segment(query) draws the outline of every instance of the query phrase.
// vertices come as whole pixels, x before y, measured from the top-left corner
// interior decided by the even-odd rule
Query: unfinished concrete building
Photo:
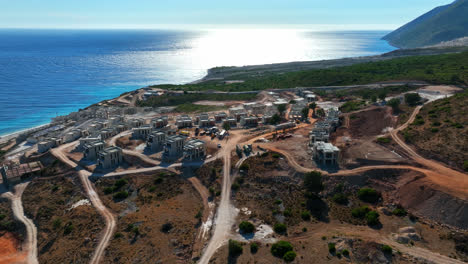
[[[151,149],[153,151],[159,151],[163,149],[164,147],[165,142],[166,138],[166,134],[164,132],[160,131],[156,131],[154,132],[153,132],[149,135],[147,143],[147,147]]]
[[[324,142],[328,142],[329,140],[329,132],[326,130],[318,129],[316,128],[309,132],[310,146],[311,146],[315,143],[320,141]]]
[[[294,122],[285,122],[287,123],[282,123],[275,126],[275,130],[280,130],[292,128],[296,126],[296,123]]]
[[[135,139],[139,139],[146,140],[150,134],[152,130],[151,126],[140,126],[142,127],[133,128],[132,131],[132,138]]]
[[[206,155],[206,144],[204,141],[196,139],[192,139],[192,140],[187,141],[183,148],[184,154],[184,159],[191,160],[196,160],[203,159]]]
[[[340,149],[333,145],[333,144],[320,141],[315,143],[314,143],[312,148],[313,150],[313,156],[315,160],[319,163],[323,165],[337,165],[339,161],[339,155]]]
[[[105,169],[113,168],[119,166],[123,161],[123,153],[121,148],[114,146],[106,148],[98,153],[98,162],[97,164],[102,168]]]
[[[242,117],[240,120],[240,125],[246,127],[254,127],[258,125],[258,118],[254,116],[250,116],[252,117]]]
[[[216,122],[219,122],[217,123],[224,121],[222,120],[227,118],[227,114],[225,112],[221,112],[216,114],[215,115],[214,117]]]
[[[27,177],[25,176],[31,175],[31,173],[37,172],[39,171],[43,168],[42,164],[38,161],[34,162],[21,164],[15,164],[5,165],[1,167],[0,168],[0,172],[2,176],[3,182],[3,184],[7,187],[17,184],[21,182],[23,176]]]
[[[78,129],[72,129],[63,136],[63,142],[68,143],[76,140],[82,136],[82,130]]]
[[[37,144],[38,150],[39,153],[43,153],[47,151],[52,148],[59,146],[62,142],[62,140],[58,138],[52,137],[53,138],[48,138],[41,141]]]
[[[101,140],[106,140],[116,135],[117,134],[115,130],[112,128],[105,128],[100,131],[100,136]]]
[[[175,158],[179,157],[183,154],[184,144],[186,137],[180,135],[177,135],[173,136],[167,137],[164,147],[164,156],[170,158]]]
[[[109,118],[109,121],[110,125],[116,125],[122,122],[123,122],[123,117],[121,116],[113,116]]]
[[[145,123],[144,119],[138,118],[134,118],[127,120],[127,126],[130,128],[136,128],[141,126],[145,124]]]
[[[162,117],[155,118],[151,120],[151,126],[155,129],[163,128],[164,127],[168,125],[168,116],[160,116]]]
[[[83,150],[85,145],[90,143],[100,141],[100,138],[96,137],[88,137],[86,138],[81,138],[79,141],[78,149],[81,150]]]
[[[272,119],[272,115],[263,115],[262,118],[262,123],[264,124],[268,124],[270,123]]]
[[[192,118],[186,115],[181,115],[183,116],[178,116],[176,119],[176,124],[175,122],[176,127],[180,129],[183,128],[192,127]]]
[[[227,123],[230,127],[234,127],[237,126],[237,121],[235,117],[228,117],[222,121],[222,126],[225,126]]]
[[[95,142],[86,143],[83,147],[84,158],[90,161],[94,161],[97,160],[99,152],[103,150],[105,147],[105,142],[101,141],[93,141]]]

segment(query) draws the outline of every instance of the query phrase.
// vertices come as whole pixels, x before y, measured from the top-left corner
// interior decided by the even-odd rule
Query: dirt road
[[[116,221],[114,216],[103,204],[89,179],[91,173],[85,170],[72,161],[63,153],[64,149],[70,147],[74,144],[77,144],[77,142],[72,142],[51,150],[51,153],[57,158],[66,164],[73,168],[77,170],[84,189],[88,197],[93,205],[103,217],[106,223],[105,229],[103,234],[94,252],[90,263],[95,264],[99,263],[101,259],[105,249],[108,245],[116,226]]]
[[[11,200],[12,210],[15,218],[22,222],[25,225],[27,234],[24,247],[27,252],[27,264],[34,264],[38,263],[37,254],[37,229],[33,221],[24,215],[24,210],[21,199],[23,193],[29,183],[30,182],[26,182],[15,186],[15,193],[8,192],[1,195]]]
[[[218,248],[222,246],[226,242],[237,215],[237,213],[234,207],[231,203],[231,186],[232,182],[231,175],[231,153],[235,147],[236,143],[240,141],[240,135],[232,135],[229,140],[229,144],[224,143],[223,145],[222,155],[224,159],[223,170],[223,182],[220,202],[218,208],[217,215],[216,215],[213,228],[214,228],[213,234],[198,263],[207,264]]]

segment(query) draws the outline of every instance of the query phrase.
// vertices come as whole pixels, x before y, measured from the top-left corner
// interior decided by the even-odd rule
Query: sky
[[[266,27],[302,27],[306,25],[313,25],[318,29],[324,28],[349,29],[394,29],[410,21],[437,6],[451,3],[454,0],[275,0],[130,0],[0,0],[0,28],[179,28],[202,27],[208,28],[261,26]]]

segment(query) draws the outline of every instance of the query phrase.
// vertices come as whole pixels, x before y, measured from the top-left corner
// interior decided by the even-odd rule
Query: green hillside
[[[438,7],[412,21],[387,35],[383,39],[388,41],[392,45],[401,48],[413,48],[434,45],[444,41],[448,41],[463,37],[468,36],[468,0],[458,0],[451,4]]]

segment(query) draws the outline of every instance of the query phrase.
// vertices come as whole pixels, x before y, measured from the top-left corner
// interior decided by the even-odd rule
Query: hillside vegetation
[[[438,7],[419,17],[389,34],[382,39],[384,39],[394,46],[401,48],[413,48],[434,45],[444,41],[448,41],[463,37],[468,36],[468,0],[458,0],[451,4]]]
[[[425,81],[436,84],[468,84],[468,63],[468,50],[460,53],[425,56],[415,56],[400,58],[377,62],[372,62],[328,69],[322,69],[291,72],[280,74],[274,74],[258,77],[252,77],[248,75],[231,76],[232,79],[242,79],[246,82],[228,84],[216,81],[209,81],[196,84],[174,85],[157,85],[153,87],[177,90],[193,90],[247,91],[256,90],[261,90],[275,88],[284,88],[345,85],[362,84],[366,84],[376,82],[394,80],[418,80]]]
[[[417,147],[419,152],[428,157],[447,163],[452,166],[468,171],[468,89],[463,92],[449,98],[435,101],[424,106],[415,120],[403,133],[405,140]]]

